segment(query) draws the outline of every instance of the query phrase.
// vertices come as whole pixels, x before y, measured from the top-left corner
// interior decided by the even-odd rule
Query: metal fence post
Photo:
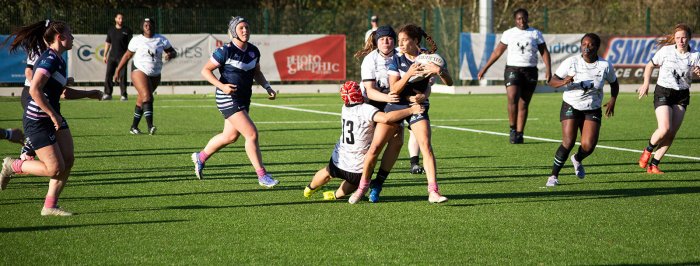
[[[650,9],[651,8],[647,7],[646,12],[646,34],[649,35],[650,33]]]
[[[264,29],[263,30],[265,34],[269,34],[269,19],[270,19],[269,15],[269,11],[268,9],[264,9],[263,12],[263,25]]]
[[[548,31],[548,8],[546,7],[544,7],[544,20],[543,33],[547,33]]]

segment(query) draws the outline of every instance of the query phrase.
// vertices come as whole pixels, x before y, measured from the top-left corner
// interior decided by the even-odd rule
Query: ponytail
[[[436,53],[438,49],[437,45],[431,36],[426,33],[422,28],[419,28],[422,32],[423,37],[425,37],[427,43],[430,44],[431,48],[431,49],[427,51],[427,53],[432,54]]]
[[[62,34],[66,27],[66,23],[59,21],[43,20],[32,24],[20,27],[13,31],[12,33],[3,45],[14,37],[14,38],[10,44],[10,53],[16,53],[19,48],[23,48],[30,56],[37,56],[47,49],[49,44],[53,43],[56,34]]]
[[[434,41],[432,37],[425,32],[422,28],[414,24],[408,24],[403,26],[399,29],[399,33],[403,33],[407,34],[409,38],[418,40],[416,44],[420,46],[420,42],[423,37],[427,40],[426,41],[432,48],[425,52],[433,55],[438,49],[437,45]]]
[[[375,40],[376,32],[377,31],[373,31],[367,39],[363,48],[357,51],[354,55],[355,59],[360,59],[368,54],[372,51],[378,48]]]

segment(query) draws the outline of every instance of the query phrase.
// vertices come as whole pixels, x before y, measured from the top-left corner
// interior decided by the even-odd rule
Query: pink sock
[[[262,178],[265,174],[267,174],[266,170],[263,166],[262,168],[256,170],[256,172],[258,176],[258,178]]]
[[[369,186],[370,182],[360,182],[360,184],[358,186],[357,190],[360,191],[364,192],[367,191],[367,190]]]
[[[15,160],[12,164],[12,169],[14,173],[18,174],[22,174],[22,165],[24,161],[17,159],[19,160]]]
[[[434,192],[438,193],[439,189],[437,183],[433,183],[435,184],[429,184],[428,187],[428,192]]]
[[[45,199],[44,208],[55,208],[57,204],[58,199],[56,197],[52,197],[48,196]]]
[[[210,155],[206,153],[206,152],[202,150],[202,151],[199,152],[198,155],[200,162],[204,163],[209,157]]]

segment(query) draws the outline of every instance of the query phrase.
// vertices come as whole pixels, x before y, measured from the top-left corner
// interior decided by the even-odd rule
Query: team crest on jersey
[[[525,50],[529,43],[525,42],[525,43],[521,45],[520,41],[519,43],[518,41],[516,44],[520,50],[522,55],[523,53],[524,55]]]
[[[253,51],[249,51],[248,53],[249,57],[254,58],[255,58],[255,53]]]

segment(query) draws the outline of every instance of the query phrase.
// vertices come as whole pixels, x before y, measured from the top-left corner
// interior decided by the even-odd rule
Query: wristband
[[[4,138],[6,139],[10,139],[12,137],[12,133],[11,129],[5,129],[4,132]]]

